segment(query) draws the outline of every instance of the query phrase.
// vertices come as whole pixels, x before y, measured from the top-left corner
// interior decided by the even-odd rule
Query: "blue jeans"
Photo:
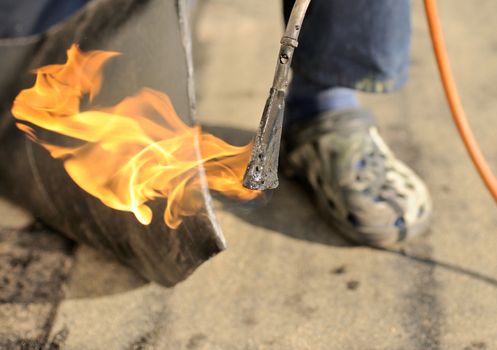
[[[410,43],[410,0],[312,0],[303,25],[298,47],[295,53],[293,64],[293,71],[310,82],[323,88],[346,87],[367,92],[389,92],[397,89],[405,83],[408,75]],[[284,15],[287,20],[295,0],[284,0]]]
[[[369,92],[389,92],[399,88],[407,80],[409,61],[410,35],[410,0],[312,0],[302,28],[299,47],[294,56],[293,69],[298,75],[312,84],[323,88],[338,87],[346,87]],[[0,38],[22,36],[42,32],[52,25],[64,19],[90,0],[0,0]],[[289,16],[294,0],[283,0],[285,19]]]
[[[346,87],[369,92],[388,92],[398,89],[407,80],[409,63],[410,33],[410,0],[312,0],[302,28],[299,47],[296,52],[293,63],[293,70],[302,78],[324,89],[332,87]],[[0,37],[12,37],[28,35],[41,32],[70,15],[90,0],[0,0]],[[294,0],[283,0],[284,14],[287,19],[293,6]]]
[[[90,0],[0,0],[0,38],[8,38],[26,36],[43,32],[53,25],[61,21],[72,14]]]

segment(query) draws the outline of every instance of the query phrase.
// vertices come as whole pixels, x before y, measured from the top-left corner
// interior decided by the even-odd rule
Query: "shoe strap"
[[[288,130],[283,130],[283,138],[287,151],[293,150],[304,144],[314,141],[322,136],[332,133],[338,133],[345,136],[360,131],[364,131],[375,125],[375,119],[371,112],[365,109],[358,108],[348,109],[332,112],[325,112],[308,122],[299,124],[292,127]]]

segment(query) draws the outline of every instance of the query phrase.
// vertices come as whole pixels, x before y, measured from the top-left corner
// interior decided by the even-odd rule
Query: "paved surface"
[[[494,205],[473,171],[452,125],[437,77],[420,2],[414,2],[412,71],[410,83],[399,93],[388,96],[364,96],[364,102],[376,112],[384,134],[398,154],[424,176],[433,194],[436,210],[431,232],[407,245],[386,251],[350,246],[329,229],[314,211],[306,195],[295,184],[284,181],[265,207],[223,207],[218,213],[230,247],[227,251],[202,266],[191,278],[170,290],[146,283],[126,268],[84,246],[75,246],[61,237],[36,226],[21,230],[30,221],[28,216],[6,204],[0,204],[0,273],[0,348],[44,345],[54,349],[375,349],[497,349],[497,215]],[[256,127],[272,75],[281,26],[278,1],[209,0],[203,2],[197,29],[198,39],[197,51],[199,77],[200,119],[210,130],[236,142],[245,142]],[[466,0],[445,0],[440,2],[450,52],[465,104],[478,137],[490,160],[497,166],[497,150],[495,146],[497,75],[496,1],[480,0],[477,7]]]

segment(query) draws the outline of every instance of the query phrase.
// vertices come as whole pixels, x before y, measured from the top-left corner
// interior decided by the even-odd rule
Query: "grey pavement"
[[[0,348],[44,345],[48,349],[329,349],[366,350],[379,349],[459,349],[464,350],[497,349],[497,214],[495,206],[472,167],[450,119],[433,58],[421,2],[413,2],[413,42],[411,79],[405,88],[393,95],[363,95],[363,102],[376,113],[383,134],[397,154],[423,176],[432,192],[435,208],[433,227],[429,233],[405,245],[383,250],[352,246],[335,234],[315,212],[306,194],[297,184],[284,180],[280,188],[266,198],[267,204],[254,207],[217,204],[217,212],[229,245],[228,250],[204,264],[188,279],[170,290],[145,282],[130,270],[86,246],[76,246],[57,235],[35,226],[23,229],[30,221],[29,215],[0,202],[0,226],[3,233],[0,242],[0,278],[8,277],[14,285],[0,292]],[[200,121],[211,131],[235,143],[247,142],[256,128],[272,77],[282,27],[279,1],[205,0],[200,5],[196,29],[196,54]],[[463,99],[476,134],[491,163],[497,168],[497,150],[495,139],[497,104],[497,25],[494,20],[497,2],[489,0],[474,2],[459,0],[438,1],[450,54]]]

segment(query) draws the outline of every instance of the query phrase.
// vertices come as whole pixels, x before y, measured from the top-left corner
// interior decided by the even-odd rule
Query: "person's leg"
[[[407,80],[410,42],[410,0],[312,0],[305,19],[292,66],[294,77],[289,90],[287,124],[301,117],[311,117],[329,106],[335,106],[334,99],[345,99],[342,103],[338,102],[339,106],[345,104],[348,108],[357,105],[354,90],[369,92],[388,92],[398,89]],[[295,0],[284,0],[284,16],[287,21]],[[338,87],[345,88],[337,97],[331,90]]]
[[[304,21],[298,47],[293,62],[293,79],[290,86],[285,119],[282,160],[284,170],[297,176],[312,187],[317,205],[340,233],[358,242],[374,245],[384,245],[405,239],[426,230],[431,210],[431,202],[425,185],[409,168],[395,158],[379,134],[371,114],[359,106],[355,90],[380,93],[393,91],[402,86],[407,79],[410,39],[410,0],[312,0],[308,13]],[[284,12],[287,20],[294,1],[284,0]]]
[[[312,0],[303,24],[298,46],[293,61],[293,69],[295,73],[323,87],[341,86],[368,92],[389,92],[401,87],[407,79],[409,61],[410,39],[410,0]],[[294,0],[285,0],[284,5],[286,19],[293,5]]]

